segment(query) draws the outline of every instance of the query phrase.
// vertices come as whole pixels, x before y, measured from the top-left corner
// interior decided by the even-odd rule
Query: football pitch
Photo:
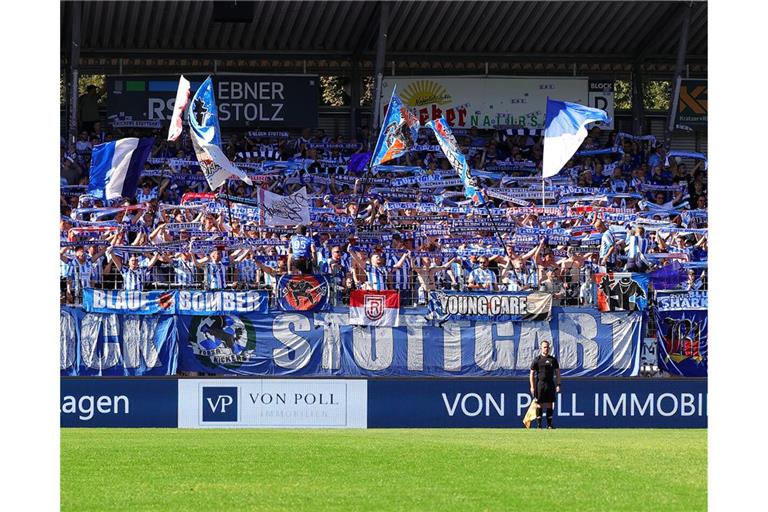
[[[530,430],[520,429],[267,430],[61,429],[61,509],[66,511],[145,510],[168,511],[227,510],[261,511],[390,510],[404,511],[539,510],[576,511],[707,510],[707,430]]]

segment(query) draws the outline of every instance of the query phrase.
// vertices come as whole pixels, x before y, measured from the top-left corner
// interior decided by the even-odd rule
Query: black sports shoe
[[[550,425],[550,426],[547,427],[548,430],[550,430],[554,429],[554,427]]]

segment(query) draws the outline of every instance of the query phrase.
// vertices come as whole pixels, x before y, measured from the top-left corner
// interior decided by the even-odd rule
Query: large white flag
[[[547,98],[547,105],[545,125],[543,163],[543,179],[557,174],[574,154],[581,145],[587,134],[586,125],[596,121],[609,122],[607,114],[602,110],[588,107],[578,104],[564,101],[554,100]]]
[[[307,195],[306,187],[288,196],[284,196],[262,189],[259,190],[259,202],[262,215],[261,224],[269,226],[304,225],[310,225],[309,199]]]
[[[182,132],[182,117],[190,96],[190,83],[182,74],[180,78],[172,116],[167,141],[176,141]]]

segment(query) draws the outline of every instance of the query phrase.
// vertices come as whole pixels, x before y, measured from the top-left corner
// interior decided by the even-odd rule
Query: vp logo
[[[234,422],[238,421],[238,387],[202,387],[202,394],[203,407],[202,422]]]

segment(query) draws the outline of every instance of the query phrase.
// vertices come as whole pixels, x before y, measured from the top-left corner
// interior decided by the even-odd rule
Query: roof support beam
[[[687,49],[688,36],[691,13],[690,4],[688,4],[683,12],[681,27],[680,37],[673,81],[675,89],[668,116],[668,122],[665,131],[664,143],[667,150],[669,150],[677,112],[682,74],[685,63],[685,56]]]

